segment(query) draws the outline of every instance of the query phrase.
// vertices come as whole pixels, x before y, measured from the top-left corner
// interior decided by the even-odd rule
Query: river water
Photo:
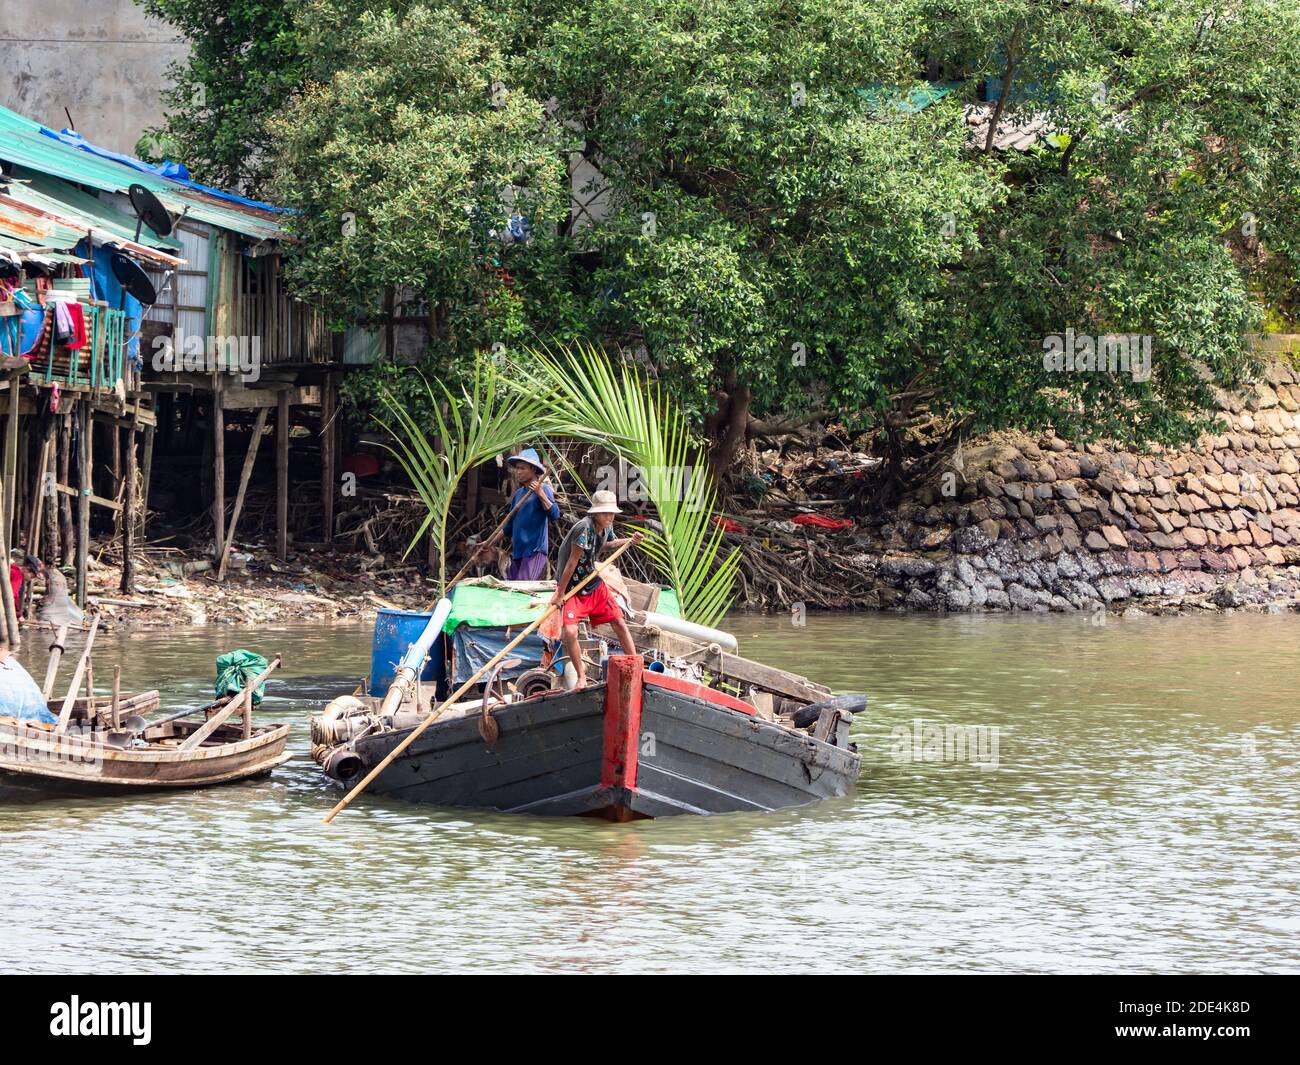
[[[811,616],[798,628],[787,618],[733,616],[744,654],[873,698],[854,728],[865,762],[856,795],[796,811],[613,824],[587,819],[537,819],[431,809],[365,796],[326,827],[320,820],[338,796],[308,756],[307,714],[367,671],[368,631],[352,626],[102,634],[95,650],[99,677],[119,655],[126,691],[157,685],[170,709],[209,699],[214,654],[242,645],[288,663],[268,690],[265,716],[292,722],[294,759],[267,781],[144,798],[59,801],[0,807],[1,972],[839,971],[1219,972],[1300,971],[1300,723],[1297,706],[1300,615],[1166,618],[959,617]],[[22,656],[39,679],[44,652]]]

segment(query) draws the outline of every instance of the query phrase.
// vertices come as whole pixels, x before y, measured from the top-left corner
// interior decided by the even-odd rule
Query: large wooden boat
[[[640,655],[606,654],[609,644],[600,631],[583,634],[589,675],[600,678],[579,691],[566,689],[546,653],[523,643],[489,678],[476,697],[447,708],[369,786],[368,790],[419,803],[538,815],[594,815],[614,820],[781,809],[848,794],[860,771],[860,758],[848,735],[854,712],[865,707],[865,696],[837,696],[806,678],[743,658],[714,642],[663,631],[664,615],[640,609],[631,624]],[[457,683],[505,643],[515,626],[450,619],[450,634],[430,648],[429,663],[414,698],[383,714],[387,675],[378,650],[404,618],[380,617],[369,695],[338,698],[312,722],[313,756],[331,778],[349,790],[400,745],[431,711],[449,683]],[[499,592],[537,598],[544,607],[548,592],[505,583]],[[511,619],[496,604],[473,612],[490,622]],[[411,614],[409,631],[417,631],[427,615]]]
[[[120,699],[116,708],[119,728],[113,728],[110,696],[97,696],[92,704],[84,696],[75,700],[66,729],[0,716],[0,802],[51,797],[137,794],[155,790],[202,787],[265,775],[291,758],[285,751],[289,730],[288,724],[254,725],[250,718],[232,724],[219,706],[204,709],[217,711],[206,723],[197,709],[193,718],[174,717],[147,724],[142,715],[158,710],[160,697],[156,689]],[[57,715],[62,706],[49,707]]]

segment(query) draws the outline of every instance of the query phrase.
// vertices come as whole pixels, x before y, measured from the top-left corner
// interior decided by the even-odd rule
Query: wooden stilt
[[[61,555],[64,565],[71,565],[74,561],[75,542],[71,500],[67,494],[58,493],[58,505],[61,534]],[[59,455],[57,484],[71,485],[71,467],[72,411],[60,412],[59,439]]]
[[[337,489],[335,473],[335,451],[334,444],[336,411],[335,392],[336,386],[331,376],[326,374],[323,381],[320,415],[321,481],[322,507],[322,542],[331,543],[334,529],[334,502]]]
[[[135,529],[136,455],[136,425],[134,421],[126,430],[125,479],[123,495],[123,510],[121,526],[122,544],[122,575],[119,587],[121,592],[128,594],[133,592],[134,570],[134,560],[133,556]]]
[[[141,477],[142,483],[140,501],[141,518],[140,527],[141,536],[145,534],[149,508],[149,500],[152,464],[155,439],[155,428],[151,426],[144,426],[144,443],[141,467]]]
[[[78,403],[78,421],[79,431],[78,448],[79,484],[76,555],[77,599],[78,606],[84,609],[86,604],[88,577],[88,560],[90,529],[90,506],[92,461],[91,450],[91,431],[90,404],[87,399]]]
[[[21,381],[19,373],[12,373],[9,379],[9,407],[6,425],[6,440],[4,458],[4,503],[6,519],[5,534],[5,544],[15,544],[20,528],[17,523],[16,508],[17,498],[16,494],[18,459]]]
[[[212,406],[213,484],[213,497],[212,512],[214,532],[214,550],[219,553],[225,542],[225,476],[224,415],[221,392],[217,390],[213,394]]]
[[[121,501],[124,497],[124,490],[122,462],[121,429],[116,423],[111,423],[109,427],[111,438],[112,485],[113,491],[112,498],[116,501]],[[122,513],[115,511],[113,515],[113,530],[114,536],[118,535],[122,520]]]
[[[277,398],[276,452],[276,501],[277,557],[282,561],[287,560],[288,542],[289,455],[291,420],[288,390],[281,390]]]
[[[4,493],[0,490],[0,560],[3,560],[3,571],[0,575],[0,602],[3,606],[4,628],[5,636],[11,650],[18,650],[21,642],[17,616],[17,606],[9,576],[9,543],[7,534],[8,524]]]
[[[227,537],[219,561],[217,575],[218,582],[223,581],[226,571],[246,493],[254,466],[267,419],[267,408],[260,408],[256,415],[241,474],[234,507],[229,524]]]

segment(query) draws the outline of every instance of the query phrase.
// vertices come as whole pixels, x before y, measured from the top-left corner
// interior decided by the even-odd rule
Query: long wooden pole
[[[225,444],[223,401],[222,392],[218,389],[212,393],[212,423],[213,469],[213,494],[212,515],[214,534],[214,549],[219,552],[225,544]]]
[[[256,416],[242,469],[234,507],[228,527],[226,539],[222,548],[217,573],[217,580],[220,584],[224,579],[238,524],[268,415],[268,408],[260,408]]]
[[[530,488],[511,508],[505,517],[487,539],[478,545],[469,559],[448,583],[447,587],[448,591],[461,580],[475,562],[478,550],[485,544],[491,542],[505,527],[518,509],[534,495]],[[547,478],[543,477],[542,482],[543,487],[547,482]]]
[[[138,414],[125,429],[126,445],[123,501],[122,544],[122,574],[119,588],[122,593],[129,595],[134,591],[134,553],[137,462],[136,458]]]
[[[86,606],[88,587],[88,560],[90,529],[90,496],[92,492],[92,471],[91,440],[93,432],[93,422],[90,415],[90,401],[84,398],[79,405],[79,437],[78,448],[79,484],[76,559],[77,583],[77,603],[83,610]]]
[[[424,719],[360,782],[340,800],[323,820],[327,824],[359,795],[449,707],[454,704],[487,673],[564,604],[611,565],[634,542],[630,539],[611,553],[608,559],[599,564],[564,597],[559,604],[550,604],[547,609],[495,655]]]
[[[96,614],[88,633],[85,647],[79,661],[59,716],[56,731],[62,732],[67,729],[75,699],[92,652],[93,646],[100,621],[100,615]]]
[[[111,722],[113,730],[120,729],[120,700],[121,666],[119,662],[115,665],[111,701]],[[131,444],[134,445],[134,439]]]
[[[322,541],[327,544],[332,542],[334,531],[335,495],[339,487],[335,484],[335,422],[336,418],[335,385],[331,376],[326,373],[321,388],[320,433],[322,514]]]
[[[277,418],[275,434],[276,460],[276,554],[279,561],[286,561],[288,551],[289,448],[291,427],[291,416],[288,390],[281,390],[277,396]]]
[[[64,651],[69,627],[66,623],[59,626],[52,642],[49,647],[49,657],[42,692],[43,700],[48,703],[51,696],[61,658]]]
[[[10,563],[8,529],[8,514],[2,489],[0,489],[0,564],[0,606],[2,606],[8,643],[10,648],[15,651],[19,649],[21,641],[17,615],[17,606],[10,579],[9,567]],[[10,388],[17,388],[16,383],[11,379]]]

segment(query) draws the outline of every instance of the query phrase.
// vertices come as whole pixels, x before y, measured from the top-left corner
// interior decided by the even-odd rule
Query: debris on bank
[[[120,571],[91,559],[87,609],[100,612],[104,625],[143,629],[210,624],[239,625],[372,621],[380,608],[426,609],[436,597],[435,583],[426,579],[418,566],[376,555],[324,549],[295,552],[287,563],[276,561],[271,550],[240,559],[241,566],[229,570],[223,583],[217,583],[212,559],[187,557],[178,552],[141,552],[137,562],[134,592],[128,597],[119,591]]]

